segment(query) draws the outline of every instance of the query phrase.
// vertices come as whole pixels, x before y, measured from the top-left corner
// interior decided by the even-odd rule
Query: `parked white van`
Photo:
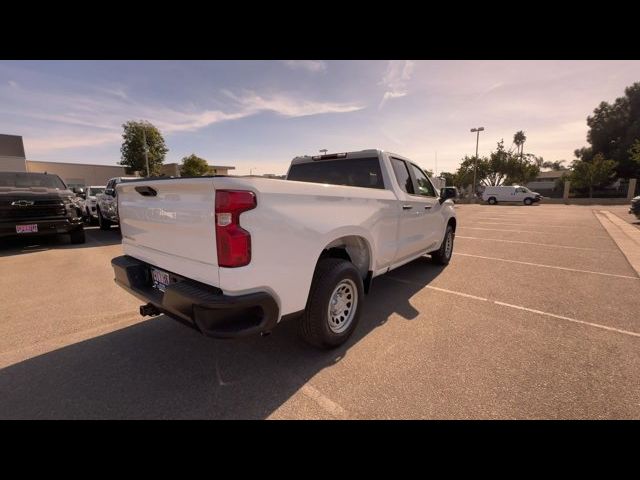
[[[531,205],[536,202],[540,201],[542,197],[539,193],[531,191],[526,187],[515,185],[511,186],[486,186],[481,198],[493,206],[499,202],[510,202],[523,203],[526,205]]]

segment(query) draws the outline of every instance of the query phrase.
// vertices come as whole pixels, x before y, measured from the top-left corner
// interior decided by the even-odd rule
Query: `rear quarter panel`
[[[243,213],[240,218],[240,225],[252,234],[252,260],[248,266],[237,268],[220,268],[220,287],[228,294],[238,294],[264,290],[272,293],[280,305],[281,315],[285,315],[305,308],[315,266],[322,251],[329,243],[343,236],[356,235],[365,239],[370,249],[370,270],[375,270],[391,262],[395,254],[398,216],[397,211],[397,199],[392,191],[387,190],[327,185],[283,180],[230,178],[216,180],[216,189],[250,189],[257,195],[257,208]]]

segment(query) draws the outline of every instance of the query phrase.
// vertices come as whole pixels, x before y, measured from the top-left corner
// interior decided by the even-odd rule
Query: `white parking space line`
[[[629,279],[636,280],[640,280],[640,277],[600,272],[570,268],[552,265],[539,264],[535,263],[491,257],[455,252],[454,256],[464,256],[485,259],[489,260],[506,262],[538,267],[555,269],[583,273]]]
[[[348,418],[348,414],[346,410],[338,404],[327,397],[315,388],[309,384],[305,384],[300,390],[304,395],[314,401],[324,410],[335,418]]]
[[[481,301],[488,301],[488,299],[483,297],[476,296],[459,292],[449,290],[437,287],[427,285],[423,287],[434,290],[457,295]],[[396,281],[400,283],[403,283],[411,285],[416,285],[417,283],[412,281],[406,280],[392,276],[388,274],[383,277],[388,278]]]
[[[428,285],[424,287],[433,290],[482,301],[488,301],[494,304],[506,307],[550,317],[592,327],[636,337],[640,337],[640,333],[616,328],[590,322],[583,321],[568,317],[526,307],[520,306],[476,296],[460,292],[434,287]],[[387,275],[386,278],[403,283],[419,284],[416,282],[411,282]]]
[[[491,222],[477,221],[473,223],[488,225],[510,225],[514,226],[537,227],[564,228],[584,228],[594,230],[600,230],[599,227],[586,226],[574,225],[559,225],[539,224],[523,223]]]
[[[557,248],[561,248],[592,251],[605,252],[618,252],[612,249],[608,250],[596,248],[584,247],[578,247],[562,245],[541,243],[500,239],[488,238],[466,236],[456,235],[455,238],[470,239],[484,241],[500,242],[533,245],[540,246]]]
[[[575,319],[542,311],[529,308],[506,303],[497,301],[493,301],[494,304],[538,314],[572,322],[606,330],[612,331],[623,334],[638,337],[640,337],[640,333],[629,331],[594,323]]]
[[[508,232],[521,233],[527,233],[547,235],[554,234],[556,233],[538,231],[524,230],[499,229],[492,228],[478,227],[474,227],[460,226],[456,229],[467,229],[474,230],[493,231]],[[608,236],[602,235],[591,235],[590,233],[589,238],[609,238]],[[559,233],[564,233],[562,232],[556,232]]]
[[[468,298],[470,298],[481,301],[488,301],[488,299],[483,297],[480,297],[472,295],[445,289],[428,285],[426,288],[447,293],[454,294]]]

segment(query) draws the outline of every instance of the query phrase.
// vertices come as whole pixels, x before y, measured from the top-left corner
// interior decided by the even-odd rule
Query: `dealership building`
[[[27,160],[25,154],[24,144],[21,136],[0,134],[0,171],[11,171],[45,173],[55,174],[62,178],[69,187],[76,187],[92,185],[105,185],[112,177],[131,176],[126,174],[124,166],[77,163],[50,162]],[[175,177],[180,176],[180,165],[176,163],[169,163],[162,166],[162,175]],[[231,166],[219,166],[211,165],[208,172],[213,175],[228,175],[229,171],[236,168]]]

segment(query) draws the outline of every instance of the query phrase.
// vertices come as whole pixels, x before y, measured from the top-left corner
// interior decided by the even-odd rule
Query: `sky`
[[[379,147],[410,158],[425,169],[454,172],[463,156],[475,154],[476,136],[470,129],[481,126],[486,129],[480,134],[479,155],[488,155],[503,138],[508,149],[516,131],[523,130],[527,136],[525,151],[552,161],[573,159],[573,150],[586,145],[586,118],[601,101],[611,102],[624,94],[624,88],[640,80],[640,61],[418,61],[404,60],[382,61],[4,61],[0,62],[0,133],[22,135],[28,160],[114,165],[120,161],[122,124],[129,120],[149,120],[161,130],[169,150],[165,163],[180,162],[183,157],[194,153],[214,165],[235,165],[235,174],[284,174],[295,155],[316,154],[323,148],[335,153]]]

